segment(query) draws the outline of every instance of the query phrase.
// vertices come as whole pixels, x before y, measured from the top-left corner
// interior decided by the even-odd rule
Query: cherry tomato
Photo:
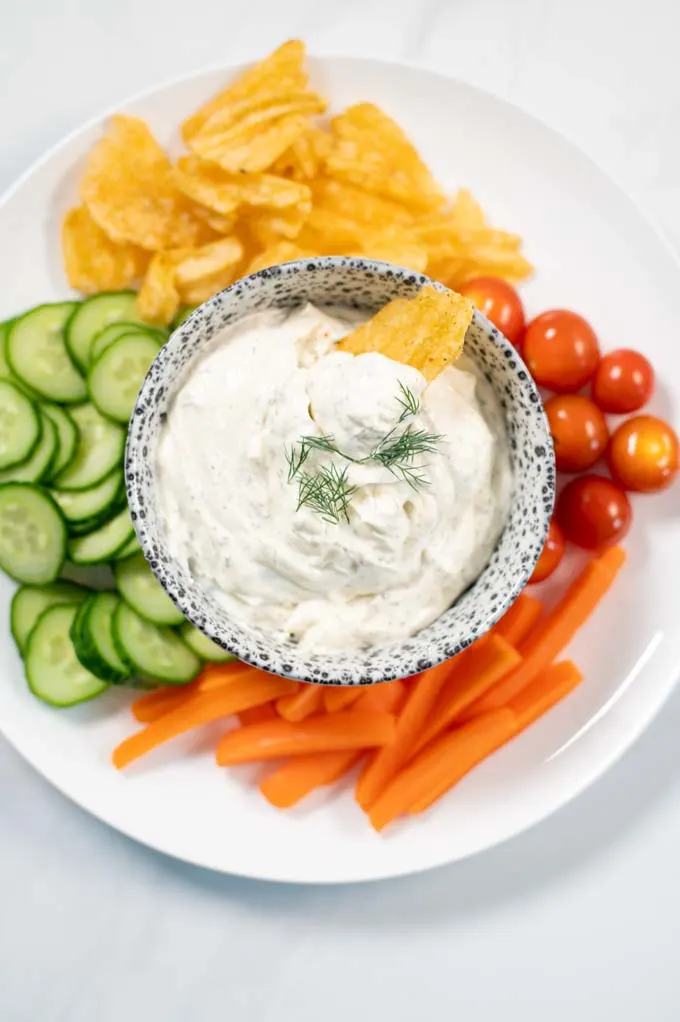
[[[640,409],[650,398],[654,387],[654,373],[651,365],[643,355],[631,349],[618,349],[604,356],[598,367],[593,380],[592,393],[593,399],[602,411],[615,414],[626,414]]]
[[[631,508],[625,492],[607,478],[594,474],[587,474],[569,482],[558,498],[556,515],[567,539],[586,549],[597,550],[617,542],[625,536],[631,523]]]
[[[569,473],[582,471],[591,467],[605,451],[609,437],[608,429],[604,415],[591,399],[579,395],[558,395],[549,399],[544,405],[554,443],[557,470]]]
[[[543,548],[529,581],[531,583],[538,583],[548,578],[555,571],[562,559],[565,548],[565,540],[563,532],[557,521],[553,519],[550,524],[549,531]]]
[[[596,335],[587,321],[575,313],[565,310],[553,310],[541,314],[527,325],[522,343],[523,357],[536,382],[540,385],[560,393],[576,393],[591,379],[597,368],[600,357],[599,345]]]
[[[513,345],[518,346],[525,326],[525,317],[522,303],[517,291],[508,283],[499,277],[479,277],[469,281],[460,288],[460,293],[470,298],[478,310],[492,322]]]
[[[612,437],[608,454],[609,467],[613,477],[624,489],[642,492],[653,492],[664,489],[672,483],[679,469],[679,449],[678,438],[672,427],[659,418],[649,415],[639,415],[624,421],[615,431]]]

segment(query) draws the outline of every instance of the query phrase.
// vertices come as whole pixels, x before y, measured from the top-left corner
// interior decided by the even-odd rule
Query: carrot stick
[[[351,710],[332,715],[318,716],[296,723],[281,719],[237,729],[222,736],[217,749],[217,763],[222,766],[325,751],[361,749],[387,744],[395,738],[395,717],[384,712]]]
[[[271,804],[279,808],[290,808],[318,788],[335,782],[355,766],[363,754],[363,750],[339,750],[314,753],[293,757],[270,774],[260,785],[260,791]],[[405,692],[404,683],[399,680],[363,688],[356,703],[358,710],[381,710],[390,714],[397,710]]]
[[[425,749],[405,768],[399,772],[370,809],[369,818],[375,829],[380,831],[399,815],[430,804],[447,791],[476,765],[492,753],[515,733],[516,719],[510,710],[498,710],[477,718],[455,731],[444,735]]]
[[[511,645],[516,647],[532,630],[542,612],[542,605],[537,598],[523,591],[494,627],[493,632],[504,639]]]
[[[551,665],[520,692],[511,702],[508,707],[516,716],[518,733],[533,723],[574,690],[583,679],[581,672],[572,661],[567,660]]]
[[[491,634],[476,643],[457,658],[456,666],[446,683],[428,720],[414,746],[412,756],[416,754],[444,730],[469,706],[485,693],[513,668],[521,662],[521,655],[499,635]]]
[[[323,706],[323,686],[312,684],[302,684],[297,693],[287,695],[277,700],[276,708],[280,716],[286,720],[293,723],[299,722],[320,711]]]
[[[331,714],[348,708],[358,700],[365,688],[354,685],[351,686],[325,687],[323,693],[323,701],[326,712]]]
[[[246,676],[234,680],[231,684],[211,692],[199,693],[144,729],[124,740],[113,752],[114,766],[121,769],[165,742],[198,726],[244,710],[251,706],[266,702],[290,691],[291,683],[288,679],[253,671]]]
[[[181,705],[194,695],[197,691],[195,681],[185,686],[166,686],[147,693],[133,701],[131,705],[132,712],[136,720],[140,723],[151,723]]]
[[[599,602],[608,590],[625,560],[625,553],[616,546],[586,565],[551,612],[531,632],[520,645],[519,651],[524,661],[465,711],[460,719],[465,720],[508,704],[556,658],[590,616]]]
[[[246,726],[258,723],[265,721],[277,719],[277,714],[272,701],[248,708],[239,713],[238,716],[241,725]]]
[[[358,780],[356,791],[356,800],[365,809],[373,803],[409,756],[415,741],[422,730],[427,719],[443,686],[454,668],[455,660],[450,660],[424,672],[416,685],[411,688],[397,722],[396,737],[393,743],[377,751],[364,768]]]
[[[206,666],[196,680],[197,687],[200,692],[213,691],[220,688],[238,678],[253,674],[258,669],[239,661],[234,661],[224,664],[210,664]]]

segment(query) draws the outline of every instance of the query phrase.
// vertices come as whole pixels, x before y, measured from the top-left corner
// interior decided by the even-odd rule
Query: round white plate
[[[67,711],[50,710],[29,695],[8,629],[8,607],[13,587],[4,576],[0,582],[0,646],[3,668],[0,689],[0,729],[29,762],[68,797],[121,832],[172,856],[221,871],[274,880],[332,883],[369,880],[410,873],[463,858],[510,837],[551,813],[600,775],[643,730],[671,690],[680,667],[680,565],[680,487],[661,496],[636,499],[629,563],[614,589],[568,651],[587,675],[584,684],[560,707],[477,770],[428,815],[393,827],[384,837],[374,834],[347,791],[336,791],[288,814],[272,810],[253,787],[254,771],[220,771],[213,762],[214,735],[192,736],[121,775],[110,766],[110,749],[133,728],[126,692],[113,692],[92,704]],[[314,83],[337,108],[367,98],[383,106],[411,135],[441,180],[449,187],[470,186],[495,224],[522,234],[538,273],[523,291],[529,315],[550,307],[571,307],[592,321],[604,347],[638,346],[651,358],[660,379],[654,409],[673,420],[680,398],[677,364],[677,298],[680,276],[675,258],[635,206],[603,173],[565,139],[513,106],[469,86],[422,70],[368,60],[332,58],[312,62]],[[100,120],[71,136],[25,175],[0,206],[0,281],[0,319],[31,305],[68,296],[58,245],[62,212],[74,202],[80,161],[100,132]],[[222,69],[174,82],[118,108],[147,119],[163,143],[177,142],[176,125],[231,76]]]

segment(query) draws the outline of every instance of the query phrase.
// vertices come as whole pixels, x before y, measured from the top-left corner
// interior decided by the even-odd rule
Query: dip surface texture
[[[295,310],[270,310],[241,320],[211,340],[184,377],[170,407],[156,451],[156,477],[167,542],[173,554],[236,621],[293,640],[312,652],[344,650],[403,639],[434,621],[480,573],[497,543],[510,502],[511,470],[503,417],[492,389],[465,355],[428,385],[419,371],[375,353],[354,356],[335,350],[334,343],[361,321],[349,310],[324,311],[308,306]],[[337,447],[354,458],[364,458],[395,425],[401,413],[400,384],[421,402],[411,427],[443,436],[435,451],[414,462],[428,484],[417,490],[379,464],[349,465],[348,482],[357,488],[350,501],[349,522],[329,523],[305,505],[298,510],[298,481],[289,482],[287,452],[305,435],[332,436]],[[305,469],[332,462],[343,468],[347,462],[324,452],[311,452]]]

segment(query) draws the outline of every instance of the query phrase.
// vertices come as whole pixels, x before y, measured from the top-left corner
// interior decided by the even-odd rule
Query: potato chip
[[[168,158],[143,121],[137,118],[118,115],[112,118],[108,132],[94,147],[89,154],[80,187],[81,197],[94,221],[115,243],[130,242],[152,251],[197,243],[202,225],[193,217],[183,197],[175,187]]]
[[[263,269],[282,263],[311,257],[313,253],[298,246],[294,243],[289,241],[282,241],[260,253],[249,263],[244,271],[244,276],[249,275]]]
[[[259,94],[218,110],[206,121],[201,129],[187,143],[198,156],[218,163],[225,170],[234,173],[263,171],[269,168],[305,131],[310,117],[324,111],[326,104],[321,97],[306,90],[284,94],[276,91],[269,94]]]
[[[421,273],[425,271],[428,263],[428,253],[426,248],[415,241],[409,234],[408,229],[398,228],[389,229],[364,234],[360,251],[348,253],[352,255],[362,255],[368,258],[392,263]]]
[[[191,203],[191,210],[194,217],[202,222],[213,232],[217,235],[230,235],[233,231],[237,218],[236,214],[224,214],[215,211],[198,203]],[[211,239],[206,238],[206,244]]]
[[[307,74],[304,68],[305,46],[300,40],[289,40],[263,60],[250,68],[235,81],[215,96],[182,124],[182,135],[187,144],[204,125],[209,118],[219,110],[259,92],[271,92],[275,85],[285,91],[296,91],[304,88],[307,83]]]
[[[165,326],[171,323],[175,317],[181,303],[180,295],[176,285],[175,272],[177,253],[163,252],[154,255],[150,262],[137,298],[137,310],[141,318],[147,323]]]
[[[227,237],[191,251],[186,251],[177,256],[175,260],[175,281],[180,289],[194,286],[222,274],[226,271],[231,270],[241,261],[244,251],[241,241],[235,237]]]
[[[397,201],[414,211],[430,210],[444,203],[444,196],[433,176],[401,128],[374,104],[361,103],[351,107],[333,119],[331,126],[334,141],[332,149],[326,160],[326,174],[344,180],[365,190]]]
[[[308,129],[282,154],[271,168],[273,173],[299,181],[311,181],[319,176],[332,145],[331,136],[325,131],[313,127]]]
[[[222,215],[233,216],[240,206],[267,207],[278,209],[298,205],[311,207],[311,195],[309,187],[305,184],[271,174],[228,174],[216,165],[192,156],[180,158],[175,171],[176,182],[181,191],[194,201]]]
[[[179,288],[182,302],[191,306],[196,306],[201,304],[228,287],[241,276],[239,266],[235,266],[223,270],[194,284],[184,286]]]
[[[462,354],[466,332],[473,316],[473,306],[470,300],[452,291],[440,291],[431,286],[427,286],[413,299],[395,299],[382,308],[377,314],[339,341],[338,348],[356,355],[376,351],[398,361],[409,364],[420,370],[428,381],[434,380],[447,365],[452,365]]]
[[[71,287],[86,294],[92,294],[102,291],[128,289],[144,274],[150,255],[142,249],[129,243],[115,244],[96,224],[84,206],[69,210],[64,219],[62,229],[62,247],[67,277]]]
[[[261,247],[268,247],[275,244],[283,238],[294,239],[298,237],[302,228],[308,219],[311,208],[311,199],[286,209],[276,210],[258,211],[250,214],[244,218],[244,222],[251,235]]]

